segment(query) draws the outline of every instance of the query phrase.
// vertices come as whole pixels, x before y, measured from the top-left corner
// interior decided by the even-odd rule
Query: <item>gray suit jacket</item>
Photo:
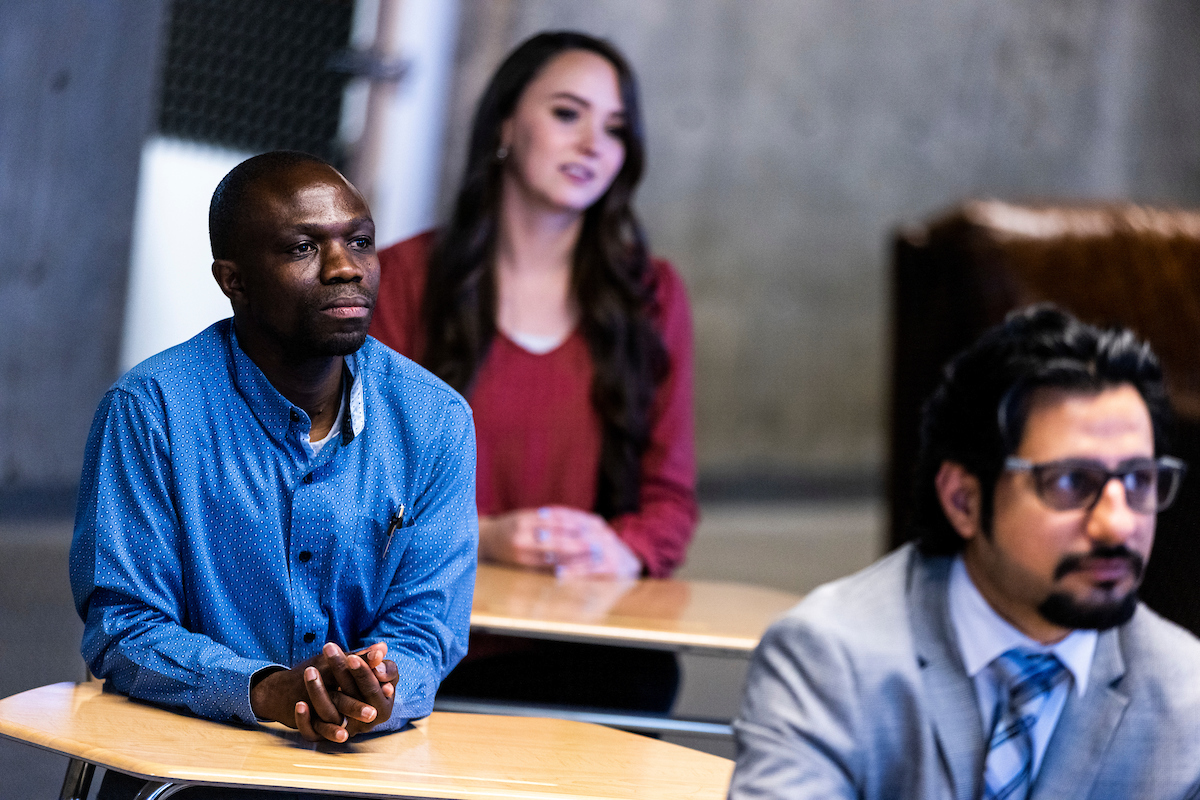
[[[770,628],[754,654],[737,729],[738,755],[730,798],[950,798],[969,800],[980,797],[986,744],[973,685],[962,664],[946,605],[950,558],[921,556],[910,544],[859,573],[819,588]],[[1037,800],[1200,797],[1200,640],[1141,605],[1129,624],[1100,633],[1087,689],[1082,698],[1072,691],[1050,741],[1030,796]]]

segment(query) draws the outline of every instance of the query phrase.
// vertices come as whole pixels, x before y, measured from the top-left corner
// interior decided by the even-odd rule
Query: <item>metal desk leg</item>
[[[60,800],[86,800],[94,773],[95,766],[87,761],[71,758],[69,762],[60,795]]]
[[[163,800],[187,788],[188,784],[165,783],[154,781],[147,781],[146,785],[138,794],[136,800]]]

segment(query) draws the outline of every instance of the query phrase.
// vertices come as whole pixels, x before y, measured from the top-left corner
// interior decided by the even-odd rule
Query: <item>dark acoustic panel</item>
[[[276,149],[298,149],[334,161],[338,159],[336,140],[345,76],[329,69],[333,57],[348,46],[353,9],[350,0],[175,0],[171,3],[158,126],[164,135],[255,152]]]

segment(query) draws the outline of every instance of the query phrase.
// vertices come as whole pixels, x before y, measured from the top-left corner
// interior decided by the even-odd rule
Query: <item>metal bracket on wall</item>
[[[371,49],[366,51],[347,49],[335,53],[328,62],[327,69],[331,72],[367,79],[373,82],[390,82],[397,83],[404,80],[412,68],[412,60],[405,58],[386,58]]]

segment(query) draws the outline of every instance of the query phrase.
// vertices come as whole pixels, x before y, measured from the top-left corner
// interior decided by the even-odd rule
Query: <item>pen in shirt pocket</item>
[[[405,506],[402,502],[394,515],[390,519],[386,531],[386,542],[382,557],[386,558],[391,543],[396,530],[403,526]]]

